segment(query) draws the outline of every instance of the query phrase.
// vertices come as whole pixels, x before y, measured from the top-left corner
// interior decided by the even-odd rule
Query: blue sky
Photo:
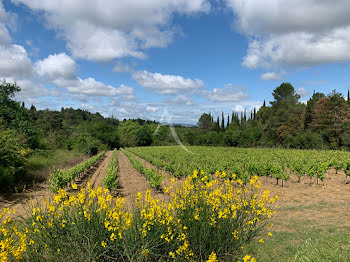
[[[265,99],[270,102],[273,89],[283,82],[291,82],[301,97],[301,101],[307,101],[314,89],[328,94],[334,89],[345,94],[349,88],[350,32],[349,2],[345,0],[328,1],[274,0],[126,0],[50,0],[0,0],[0,77],[11,82],[15,81],[23,88],[16,98],[41,109],[59,109],[63,107],[80,108],[119,118],[145,118],[160,121],[165,109],[170,113],[173,122],[195,124],[202,112],[209,112],[215,115],[260,107]]]

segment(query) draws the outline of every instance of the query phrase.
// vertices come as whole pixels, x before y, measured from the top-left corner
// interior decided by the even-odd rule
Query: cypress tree
[[[221,130],[220,129],[219,122],[220,124],[219,119],[219,115],[217,118],[216,126],[216,130],[217,132]]]
[[[221,128],[223,132],[225,130],[224,119],[224,114],[222,110],[222,119]]]
[[[266,101],[264,99],[263,107],[266,107]]]
[[[256,120],[256,115],[257,111],[256,113],[256,108],[254,106],[254,120]]]
[[[227,120],[227,127],[228,129],[230,122],[229,115],[228,113]]]

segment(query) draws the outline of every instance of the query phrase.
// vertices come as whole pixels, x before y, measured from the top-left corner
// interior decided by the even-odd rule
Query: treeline
[[[232,115],[227,117],[226,124],[224,115],[216,120],[209,114],[203,114],[198,121],[198,126],[201,132],[194,143],[202,145],[221,145],[245,147],[253,147],[257,146],[268,147],[279,147],[305,149],[350,149],[350,106],[349,93],[346,101],[343,95],[335,90],[327,95],[315,91],[306,104],[300,102],[300,97],[295,91],[294,87],[288,83],[283,83],[273,91],[274,100],[267,106],[265,102],[258,112],[255,109],[248,113],[246,112],[239,114],[233,112]]]

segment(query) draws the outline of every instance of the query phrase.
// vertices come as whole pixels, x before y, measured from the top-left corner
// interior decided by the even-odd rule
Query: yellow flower
[[[141,254],[145,257],[147,257],[149,255],[149,251],[150,250],[147,249],[143,250]]]
[[[264,243],[264,241],[262,237],[259,241],[260,243]]]
[[[175,258],[175,253],[171,252],[169,252],[169,255],[173,258]]]
[[[57,254],[60,254],[60,249],[57,249]]]
[[[78,186],[73,182],[72,184],[71,182],[72,189],[77,190],[78,188]]]
[[[246,262],[250,260],[251,256],[250,255],[246,255],[243,259],[244,262]]]
[[[105,241],[102,241],[101,244],[101,245],[104,249],[107,245]]]
[[[270,232],[269,231],[268,236],[272,236],[272,233]]]
[[[217,257],[215,252],[213,251],[209,257],[207,261],[208,262],[218,262]]]

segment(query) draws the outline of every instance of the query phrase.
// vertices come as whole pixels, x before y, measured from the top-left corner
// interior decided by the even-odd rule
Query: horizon
[[[240,112],[260,107],[264,102],[272,101],[272,91],[283,82],[290,82],[301,97],[300,102],[305,103],[315,90],[327,94],[335,89],[345,96],[350,86],[347,78],[350,58],[350,20],[346,11],[350,6],[347,1],[324,1],[316,5],[314,0],[307,3],[296,1],[264,1],[263,6],[261,1],[224,0],[220,1],[200,0],[189,2],[182,0],[151,1],[147,2],[136,0],[129,3],[100,1],[87,5],[81,0],[66,2],[38,0],[0,0],[0,78],[10,82],[16,82],[23,89],[15,98],[39,109],[59,110],[63,107],[79,108],[93,113],[97,112],[106,117],[114,116],[119,119],[138,118],[161,122],[163,112],[167,110],[174,124],[196,125],[201,113],[212,113],[215,117],[223,111],[226,116],[233,111]]]

